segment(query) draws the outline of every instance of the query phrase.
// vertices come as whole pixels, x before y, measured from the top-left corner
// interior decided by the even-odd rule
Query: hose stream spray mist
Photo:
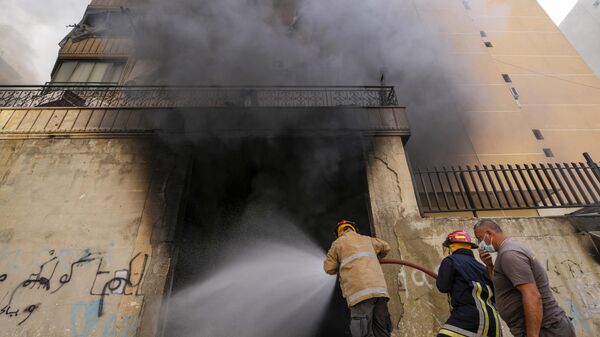
[[[174,294],[168,302],[169,327],[164,336],[191,337],[267,337],[273,336],[306,337],[314,336],[321,322],[334,290],[336,278],[323,272],[322,265],[325,252],[304,235],[297,235],[293,241],[276,239],[272,237],[248,239],[239,243],[236,239],[234,253],[229,253],[232,249],[227,249],[229,256],[223,261],[223,266],[206,278]]]

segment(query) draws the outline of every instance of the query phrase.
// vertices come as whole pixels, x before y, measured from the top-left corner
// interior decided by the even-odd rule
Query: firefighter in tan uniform
[[[389,296],[384,276],[379,260],[385,256],[390,250],[389,244],[379,239],[358,234],[356,226],[353,222],[343,220],[338,223],[335,231],[337,236],[330,249],[324,262],[324,268],[325,272],[332,275],[338,273],[342,293],[348,304],[351,314],[350,329],[352,337],[391,337],[392,326],[387,304]]]

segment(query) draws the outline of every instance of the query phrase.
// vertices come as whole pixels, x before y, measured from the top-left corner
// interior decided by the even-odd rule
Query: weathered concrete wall
[[[152,335],[156,327],[157,308],[163,293],[165,276],[169,267],[169,230],[176,215],[168,203],[178,204],[177,162],[148,139],[68,139],[0,140],[0,281],[0,336],[131,336]]]
[[[0,336],[156,336],[171,254],[171,244],[181,198],[185,162],[150,138],[114,139],[21,139],[0,141],[0,286]],[[396,136],[374,137],[367,145],[368,155],[367,171],[373,224],[376,235],[389,241],[395,247],[392,256],[405,258],[436,269],[443,257],[441,243],[448,232],[458,228],[471,229],[474,218],[420,218],[401,139]],[[574,320],[579,336],[593,336],[600,328],[600,268],[591,255],[590,238],[579,234],[566,218],[504,218],[498,220],[508,234],[528,244],[547,267],[553,289],[562,306]],[[385,266],[386,274],[392,296],[390,307],[397,327],[395,336],[432,336],[447,318],[449,308],[446,296],[438,293],[432,281],[419,272],[395,266]]]
[[[441,244],[449,232],[458,229],[468,229],[471,233],[475,218],[421,218],[418,213],[407,164],[404,159],[402,143],[399,137],[378,137],[368,150],[368,175],[373,221],[376,234],[392,243],[395,249],[394,256],[410,260],[436,270],[444,256]],[[573,320],[579,336],[596,336],[600,328],[600,266],[591,255],[593,248],[589,237],[577,232],[576,228],[565,217],[547,218],[497,218],[498,222],[507,234],[527,244],[546,267],[554,293],[562,307]],[[433,336],[449,315],[448,298],[438,292],[433,281],[420,272],[403,267],[385,266],[386,276],[393,295],[390,305],[396,327],[395,336]]]

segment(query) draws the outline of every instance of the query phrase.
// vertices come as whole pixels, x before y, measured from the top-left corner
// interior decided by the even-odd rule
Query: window
[[[118,83],[124,68],[125,62],[88,61],[70,60],[66,60],[61,62],[51,81],[57,83]]]
[[[516,88],[512,87],[510,89],[511,93],[515,100],[518,100],[520,96]]]
[[[512,81],[509,75],[507,74],[502,74],[502,76],[505,82],[508,83],[512,83]]]
[[[549,158],[554,157],[554,155],[551,149],[549,148],[544,148],[543,151],[545,155],[545,156]]]
[[[534,135],[537,140],[543,140],[544,138],[540,130],[538,129],[533,129],[532,131]]]
[[[485,31],[480,31],[480,35],[482,38],[487,37],[487,35]]]
[[[485,44],[484,45],[489,48],[493,47],[492,43],[487,41],[483,43]]]

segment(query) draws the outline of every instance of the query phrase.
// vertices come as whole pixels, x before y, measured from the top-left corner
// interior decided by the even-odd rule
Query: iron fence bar
[[[465,206],[465,208],[471,208],[473,204],[469,202],[470,198],[467,198],[467,194],[466,190],[463,191],[464,187],[464,183],[462,175],[462,173],[456,172],[454,166],[451,166],[452,171],[458,187]],[[459,180],[460,177],[460,182]]]
[[[449,175],[448,176],[448,171],[445,166],[441,168],[442,169],[444,173],[450,189],[452,197],[454,201],[456,207],[454,208],[458,209],[460,208],[458,202],[455,191],[454,190],[452,185],[453,185]]]
[[[481,198],[481,194],[479,191],[479,187],[477,184],[471,169],[469,165],[466,166],[466,167],[470,177],[472,182],[475,189],[475,192],[478,197],[481,207],[481,208],[485,208],[485,204],[482,197]]]
[[[548,172],[547,169],[543,163],[539,163],[540,167],[546,178],[549,182],[553,191],[553,193],[557,198],[559,203],[564,206],[566,204],[560,195],[560,191],[556,188],[556,186],[553,181],[552,178]]]
[[[444,188],[442,179],[441,179],[438,171],[436,167],[434,167],[435,173],[440,184],[441,191],[444,198],[444,200],[446,204],[446,207],[449,211],[450,209],[450,205]]]
[[[560,188],[561,193],[563,194],[567,202],[567,205],[573,205],[575,204],[571,198],[570,194],[568,189],[564,187],[563,181],[558,175],[556,171],[558,170],[551,164],[548,164],[548,167]]]
[[[490,173],[489,170],[486,165],[483,165],[484,170],[486,174],[488,181],[489,181],[492,188],[493,193],[495,197],[499,207],[502,207],[502,203],[497,190]]]
[[[589,170],[587,169],[592,170],[591,167],[586,167],[585,164],[581,163],[580,164],[581,168],[594,188],[594,189],[599,196],[600,196],[600,189],[596,182],[594,178],[593,172],[593,170],[591,175],[588,171]]]
[[[547,209],[555,209],[569,207],[582,207],[600,202],[600,179],[596,179],[592,165],[587,165],[583,162],[572,163],[537,163],[518,165],[490,165],[458,167],[434,167],[430,169],[417,169],[413,176],[414,181],[419,180],[425,196],[419,196],[419,202],[426,200],[427,204],[425,212],[444,212],[469,211],[476,212],[484,210]]]
[[[524,164],[524,169],[527,173],[527,175],[530,179],[531,182],[534,187],[536,193],[539,197],[541,202],[542,202],[543,206],[548,206],[548,204],[546,203],[544,195],[542,194],[540,189],[533,175],[532,174],[531,170],[527,164]]]
[[[465,173],[461,171],[460,172],[461,168],[459,165],[459,175],[461,179],[461,182],[465,191],[466,196],[468,201],[469,201],[469,208],[474,209],[476,208],[476,205],[472,197],[471,192],[464,174]]]
[[[429,199],[429,194],[424,182],[423,175],[421,171],[421,169],[417,169],[419,176],[427,202],[429,210],[433,210],[430,198]]]
[[[531,199],[534,206],[537,206],[537,203],[534,195],[533,195],[531,187],[530,187],[524,174],[523,175],[523,171],[517,163],[515,166],[517,170],[517,171],[522,179],[522,180]]]
[[[494,208],[494,205],[491,197],[484,179],[481,173],[481,169],[476,165],[475,166],[475,170],[479,179],[482,184],[482,186],[488,201],[491,208]]]
[[[567,185],[569,192],[573,197],[575,201],[572,205],[581,205],[582,203],[581,199],[580,199],[578,194],[569,180],[563,169],[560,165],[560,164],[556,163],[555,165],[557,169],[563,178],[563,179]]]
[[[521,207],[521,205],[516,194],[514,189],[506,172],[503,165],[499,165],[499,167],[506,181],[510,192],[514,199],[516,204],[517,204],[517,207]]]
[[[594,173],[596,177],[596,178],[600,183],[600,167],[595,163],[591,157],[588,152],[584,152],[583,155],[587,162],[590,167]]]
[[[574,175],[567,163],[563,163],[563,165],[580,193],[585,203],[585,204],[589,204],[589,200],[587,197],[587,196],[581,187],[581,186]],[[572,163],[573,165],[575,164],[573,163]]]
[[[526,197],[526,195],[523,189],[520,184],[517,176],[514,171],[515,171],[509,163],[507,166],[509,168],[511,175],[513,178],[521,196],[524,202],[526,207],[529,207],[529,203]],[[535,207],[535,200],[533,200],[533,204]]]
[[[550,203],[554,206],[556,206],[556,204],[553,197],[548,188],[536,165],[535,164],[531,164],[535,174],[540,182],[544,191],[545,192],[547,197],[550,201]]]
[[[594,192],[590,187],[584,177],[581,173],[579,167],[574,163],[572,163],[572,167],[574,168],[575,173],[579,176],[581,183],[585,188],[588,192],[591,197],[594,201],[594,203],[597,203],[598,201],[597,197],[596,197]],[[583,165],[582,163],[579,164]]]
[[[441,210],[441,207],[437,193],[437,189],[436,191],[431,175],[431,173],[427,168],[427,176],[431,185],[435,201],[436,201],[437,208]]]
[[[512,203],[506,192],[504,185],[501,180],[500,176],[496,167],[494,166],[496,165],[491,165],[491,167],[497,180],[505,200],[509,207],[513,207]]]

